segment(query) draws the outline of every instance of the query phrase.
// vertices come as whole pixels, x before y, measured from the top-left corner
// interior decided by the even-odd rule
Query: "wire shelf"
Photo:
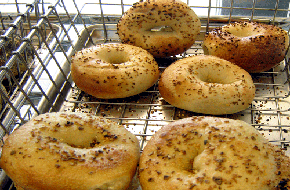
[[[8,26],[5,34],[0,37],[0,48],[7,37],[11,37],[20,31],[17,23],[23,23],[23,28],[27,28],[26,32],[21,33],[21,42],[13,51],[11,57],[7,57],[5,66],[0,69],[0,80],[4,83],[9,78],[8,89],[0,88],[0,93],[4,103],[1,112],[1,123],[0,133],[1,139],[5,139],[8,134],[38,114],[57,111],[86,112],[105,117],[113,120],[123,125],[130,131],[136,135],[139,140],[142,149],[153,134],[163,126],[175,120],[197,115],[203,115],[176,108],[167,103],[161,96],[158,90],[158,82],[145,92],[129,98],[109,100],[98,99],[87,94],[77,88],[71,79],[70,70],[70,59],[73,54],[83,48],[103,43],[120,43],[116,26],[122,14],[136,2],[132,0],[119,0],[114,2],[107,0],[91,1],[63,0],[57,0],[50,4],[39,0],[26,5],[27,9],[24,14],[18,15],[12,25]],[[290,137],[289,56],[289,51],[284,60],[278,65],[269,71],[252,75],[256,88],[256,97],[249,108],[239,113],[219,116],[243,120],[249,123],[264,135],[269,141],[285,150],[286,154],[290,155]],[[203,54],[202,43],[206,32],[216,27],[235,21],[248,20],[278,25],[289,32],[290,27],[289,8],[285,9],[283,0],[272,1],[268,7],[264,7],[257,0],[245,5],[238,4],[239,1],[229,0],[225,1],[213,0],[199,2],[188,0],[186,2],[200,17],[202,24],[201,33],[192,47],[181,55],[160,59],[156,59],[160,67],[161,72],[174,61],[192,55]],[[18,78],[12,74],[12,66],[21,62],[25,62],[26,68],[24,73]],[[37,10],[33,20],[25,23],[31,16],[32,9]],[[34,56],[28,60],[28,50]],[[3,170],[0,178],[6,178]],[[2,188],[8,180],[2,180]],[[43,14],[38,14],[41,9]]]

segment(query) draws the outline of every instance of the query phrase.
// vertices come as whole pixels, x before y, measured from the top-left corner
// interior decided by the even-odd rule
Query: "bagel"
[[[213,55],[227,60],[241,67],[247,71],[251,73],[257,73],[267,71],[275,66],[281,62],[284,58],[288,48],[289,44],[289,37],[286,31],[276,26],[253,22],[235,22],[213,30],[204,36],[205,37],[203,45],[204,53],[209,55]]]
[[[204,55],[200,55],[198,56],[193,56],[178,60],[165,69],[161,76],[159,83],[159,90],[162,97],[170,104],[179,108],[198,113],[217,115],[236,113],[245,109],[251,104],[255,95],[255,88],[251,76],[246,71],[235,65],[227,61],[214,56]]]
[[[286,189],[290,188],[290,159],[279,148],[272,145],[254,128],[248,124],[242,121],[230,119],[205,116],[196,116],[175,121],[163,127],[153,135],[143,150],[140,158],[139,167],[139,177],[142,190],[171,190],[175,189],[184,190],[218,189],[229,190],[243,190],[247,189],[256,190],[273,190],[280,186]]]
[[[122,43],[138,46],[150,52],[155,57],[166,57],[183,53],[193,45],[197,36],[200,32],[201,24],[200,20],[193,10],[185,3],[177,0],[151,0],[149,1],[139,2],[134,4],[131,8],[126,11],[117,24],[117,31]]]
[[[134,176],[139,158],[139,144],[137,138],[123,127],[112,121],[92,115],[83,113],[66,113],[59,112],[51,113],[41,114],[15,130],[12,134],[10,134],[4,144],[0,161],[0,166],[14,182],[19,189],[30,190],[71,190],[112,189],[126,189],[129,185],[131,180]]]
[[[154,84],[159,77],[159,70],[158,65],[151,54],[141,48],[125,44],[103,44],[84,49],[78,52],[72,57],[71,64],[71,72],[72,78],[75,83],[80,89],[89,94],[98,98],[106,99],[123,98],[138,94],[146,90]]]

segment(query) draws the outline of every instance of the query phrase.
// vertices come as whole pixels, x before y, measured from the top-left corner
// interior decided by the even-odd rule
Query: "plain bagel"
[[[200,56],[193,56],[181,59],[175,62],[165,69],[161,76],[159,83],[159,90],[163,98],[172,105],[182,109],[199,113],[218,115],[235,113],[243,110],[249,107],[252,102],[255,95],[255,88],[251,76],[246,71],[235,65],[227,61],[214,56],[198,55]]]
[[[213,30],[206,34],[203,45],[203,47],[205,54],[213,55],[227,60],[241,67],[247,71],[251,73],[256,73],[266,71],[270,69],[279,63],[283,60],[287,51],[289,44],[289,37],[286,31],[276,26],[253,22],[235,22]]]
[[[145,50],[135,46],[124,44],[103,44],[84,49],[78,52],[72,57],[71,64],[71,70],[72,78],[75,83],[80,89],[89,94],[98,98],[108,99],[129,97],[140,93],[146,90],[154,84],[159,77],[159,70],[158,65],[152,55]]]
[[[15,130],[12,134],[10,134],[4,144],[0,161],[0,166],[14,182],[19,189],[30,190],[71,190],[114,189],[125,190],[129,185],[135,173],[139,159],[139,143],[135,135],[132,134],[123,127],[112,121],[92,115],[83,113],[59,113],[53,113],[41,114]]]
[[[200,32],[201,25],[200,20],[192,9],[187,4],[177,0],[151,0],[147,1],[135,3],[121,18],[117,26],[117,31],[122,43],[138,46],[148,51],[155,57],[165,57],[182,53],[191,47],[194,43],[197,36]]]
[[[162,128],[154,134],[144,148],[140,158],[139,169],[139,177],[142,190],[190,190],[220,189],[227,190],[268,190],[289,189],[290,185],[289,181],[290,177],[290,159],[277,147],[269,143],[255,128],[243,121],[228,119],[226,118],[204,117],[199,116],[175,121]]]

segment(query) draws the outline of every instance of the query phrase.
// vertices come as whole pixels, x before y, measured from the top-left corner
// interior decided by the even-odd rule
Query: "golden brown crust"
[[[22,126],[12,133],[5,142],[0,163],[1,168],[3,168],[9,177],[20,187],[24,189],[44,190],[91,189],[126,189],[134,175],[139,159],[139,144],[137,138],[123,127],[109,120],[88,114],[78,113],[46,113],[38,116]]]
[[[290,179],[290,166],[289,157],[285,156],[278,148],[272,145],[254,128],[248,124],[242,121],[223,118],[211,117],[193,117],[176,121],[160,129],[149,141],[141,154],[139,166],[139,176],[141,185],[143,190],[161,190],[165,189],[170,190],[176,189],[183,190],[217,189],[238,190],[250,189],[253,190],[267,190],[274,189],[284,179]],[[285,168],[280,168],[281,164]]]
[[[251,73],[256,73],[266,71],[270,69],[282,61],[284,58],[289,45],[289,39],[288,35],[286,31],[276,26],[259,23],[251,22],[235,22],[213,30],[206,35],[204,40],[203,47],[205,54],[213,55],[227,60],[241,67],[247,71]]]
[[[177,61],[165,69],[161,76],[159,83],[159,90],[163,98],[169,103],[179,108],[199,113],[218,115],[235,113],[244,110],[251,104],[255,94],[255,88],[251,76],[246,71],[235,65],[227,61],[214,56],[199,55],[201,56],[194,56],[182,59]]]
[[[138,2],[131,7],[122,17],[118,23],[117,28],[118,35],[123,43],[139,46],[148,51],[155,57],[165,57],[182,53],[191,47],[194,43],[196,37],[200,32],[201,25],[200,20],[191,8],[186,4],[180,1],[170,0],[152,0],[150,1]],[[158,32],[151,30],[160,28],[161,27],[168,27],[161,31]]]
[[[141,48],[130,45],[122,44],[102,44],[90,48],[84,49],[78,52],[72,57],[71,68],[72,79],[80,89],[91,95],[92,95],[98,98],[108,99],[129,97],[140,93],[146,90],[154,84],[159,77],[159,70],[158,65],[151,54]]]

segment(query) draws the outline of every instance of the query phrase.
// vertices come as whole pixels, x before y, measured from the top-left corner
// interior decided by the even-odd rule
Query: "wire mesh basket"
[[[17,96],[19,89],[23,90],[22,86],[26,83],[30,73],[35,69],[34,59],[37,51],[42,48],[43,42],[50,43],[51,39],[51,31],[49,31],[45,25],[39,26],[35,26],[40,16],[38,1],[34,1],[30,4],[24,3],[19,3],[17,1],[0,4],[1,8],[0,19],[1,17],[0,56],[0,66],[1,75],[0,73],[1,83],[1,106],[0,117],[3,118],[9,108],[15,109],[16,105],[12,105],[12,99]],[[10,130],[7,124],[1,123],[1,127],[6,133]],[[59,31],[59,26],[53,24],[52,30]],[[35,32],[36,29],[42,32]]]
[[[116,25],[121,17],[137,0],[118,0],[114,1],[106,0],[93,1],[65,0],[57,0],[52,2],[36,1],[26,6],[25,16],[19,15],[14,19],[29,20],[32,6],[36,11],[34,22],[28,22],[28,31],[21,33],[21,43],[13,51],[10,57],[5,58],[6,65],[1,67],[0,78],[5,87],[0,89],[3,105],[1,112],[1,127],[0,134],[2,140],[14,130],[38,114],[57,111],[78,112],[86,112],[111,119],[123,125],[138,137],[142,149],[153,134],[163,126],[175,120],[200,114],[179,109],[165,102],[158,90],[158,82],[148,90],[138,95],[122,99],[104,100],[93,97],[80,90],[72,81],[70,73],[70,60],[72,55],[83,48],[104,43],[120,43]],[[250,107],[239,113],[220,116],[224,117],[244,120],[261,132],[270,142],[279,146],[289,155],[290,134],[289,136],[290,124],[289,69],[289,53],[280,64],[268,71],[251,75],[257,88],[256,96]],[[201,46],[206,32],[216,27],[235,21],[247,20],[276,25],[290,31],[289,2],[281,0],[269,1],[251,0],[247,1],[225,0],[211,0],[199,2],[188,0],[184,0],[196,13],[200,17],[202,24],[201,32],[193,46],[188,50],[180,55],[157,59],[161,72],[175,60],[192,55],[204,54]],[[4,48],[3,43],[8,37],[18,34],[15,30],[22,27],[6,24],[7,31],[0,37],[0,48]],[[19,62],[25,62],[25,72],[18,78],[12,73],[12,66],[16,64],[19,72]],[[3,188],[5,172],[2,170],[1,181]],[[41,9],[43,14],[38,14]],[[17,0],[14,5],[18,6]],[[8,80],[8,84],[4,83]]]
[[[22,74],[25,69],[25,66],[19,62],[11,64],[7,64],[9,59],[10,59],[20,45],[26,35],[30,32],[32,25],[34,25],[38,19],[39,15],[40,15],[36,1],[30,4],[18,3],[14,3],[0,3],[0,18],[1,22],[0,29],[0,66],[2,66],[1,71],[6,69],[12,71],[13,75],[18,77]],[[21,53],[26,62],[30,62],[33,57],[33,53],[31,49],[26,47]],[[9,74],[6,74],[5,79],[11,83],[11,77],[9,77]]]

